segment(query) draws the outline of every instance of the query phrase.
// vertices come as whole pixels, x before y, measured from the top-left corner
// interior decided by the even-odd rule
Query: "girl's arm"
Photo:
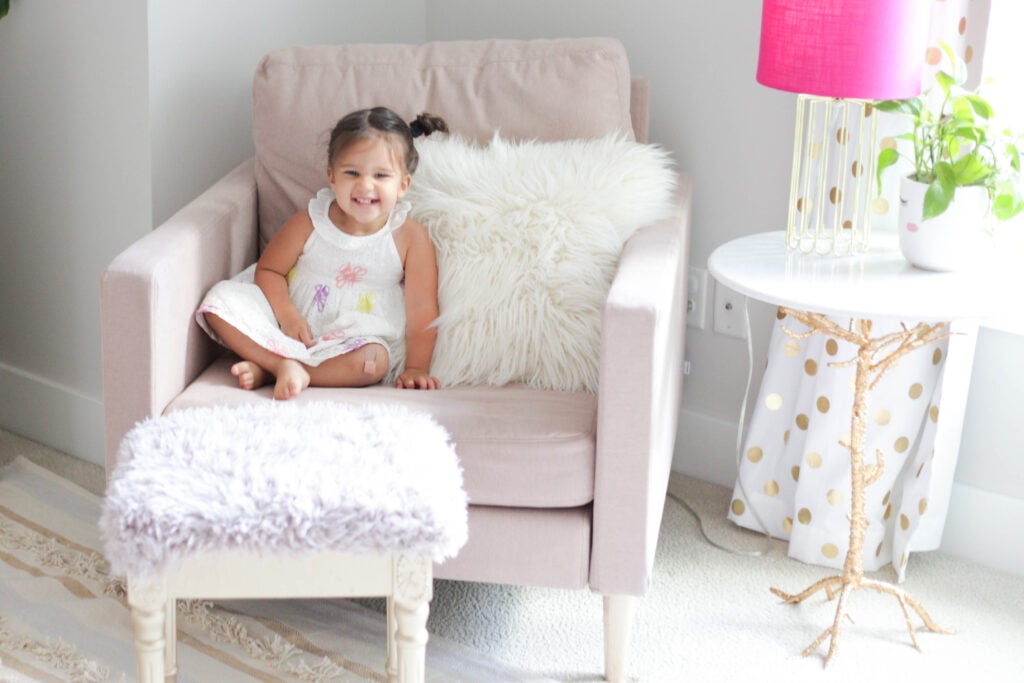
[[[406,313],[406,359],[405,368],[396,381],[397,388],[440,389],[440,382],[429,373],[430,365],[436,338],[436,328],[430,326],[439,315],[437,294],[438,282],[436,258],[433,244],[426,229],[411,219],[402,228],[402,237],[406,247],[404,260],[405,278],[404,294]]]
[[[287,274],[294,267],[313,228],[308,212],[303,211],[294,215],[271,240],[257,264],[254,279],[265,295],[283,332],[288,336],[301,341],[308,347],[313,345],[312,331],[308,323],[298,310],[290,298],[288,289]]]

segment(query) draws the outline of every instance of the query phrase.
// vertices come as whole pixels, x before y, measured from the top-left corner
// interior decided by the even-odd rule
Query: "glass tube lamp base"
[[[875,144],[877,117],[870,101],[798,95],[786,237],[788,248],[805,254],[846,255],[867,251],[870,232],[870,194],[875,165]]]

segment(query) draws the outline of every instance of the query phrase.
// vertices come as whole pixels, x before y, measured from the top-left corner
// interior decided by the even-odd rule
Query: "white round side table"
[[[915,269],[899,253],[894,235],[878,234],[865,254],[841,257],[817,257],[787,250],[783,232],[767,232],[736,239],[717,248],[708,260],[708,269],[718,282],[742,294],[776,306],[810,331],[790,334],[803,338],[819,334],[850,343],[857,356],[845,361],[855,368],[850,433],[841,446],[849,452],[851,481],[849,544],[841,574],[822,579],[796,595],[772,588],[788,604],[798,603],[823,589],[838,601],[834,622],[802,653],[807,656],[830,637],[826,666],[835,655],[849,595],[862,587],[893,595],[900,603],[913,644],[918,647],[909,611],[913,609],[931,631],[945,632],[910,595],[891,583],[865,578],[863,566],[864,536],[869,522],[864,510],[865,489],[883,473],[886,453],[865,453],[865,434],[868,427],[867,400],[873,385],[904,356],[924,346],[946,339],[949,344],[942,381],[944,385],[942,418],[937,426],[935,459],[943,459],[943,480],[938,487],[949,500],[972,362],[978,319],[1004,313],[1012,297],[1021,290],[1022,277],[1008,269],[995,267],[971,272],[940,273]],[[876,333],[873,321],[878,319],[912,321],[893,332]],[[827,316],[851,318],[849,326],[839,325]]]

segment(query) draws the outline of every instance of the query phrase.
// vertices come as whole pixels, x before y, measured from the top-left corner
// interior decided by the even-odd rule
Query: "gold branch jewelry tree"
[[[831,639],[824,666],[828,666],[837,651],[843,618],[850,618],[846,601],[854,591],[865,588],[894,596],[899,603],[914,647],[920,651],[910,611],[911,607],[931,632],[948,634],[953,632],[937,625],[919,602],[899,588],[889,583],[865,578],[863,567],[863,548],[865,532],[869,524],[865,511],[865,492],[867,487],[881,476],[884,465],[884,456],[880,449],[875,452],[875,464],[870,465],[865,462],[865,439],[868,410],[868,396],[885,374],[906,354],[949,337],[949,323],[923,324],[878,337],[872,337],[872,320],[854,320],[848,329],[819,314],[801,312],[783,307],[783,312],[810,328],[807,333],[797,333],[783,327],[786,334],[797,339],[804,339],[819,333],[847,341],[858,348],[857,359],[829,364],[835,367],[855,366],[855,393],[849,442],[841,441],[841,445],[850,451],[852,486],[849,547],[841,574],[820,580],[799,593],[790,594],[773,587],[771,592],[782,598],[785,604],[798,604],[824,588],[830,600],[839,596],[834,621],[801,654],[806,657],[817,649],[827,637]]]

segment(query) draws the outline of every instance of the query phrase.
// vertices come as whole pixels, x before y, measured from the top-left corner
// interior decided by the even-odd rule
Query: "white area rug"
[[[837,656],[828,670],[822,670],[823,649],[806,659],[798,654],[831,622],[835,607],[820,595],[797,607],[781,606],[768,589],[772,586],[795,592],[832,571],[786,558],[783,544],[775,543],[767,557],[745,557],[718,551],[701,538],[695,521],[671,499],[666,506],[653,587],[639,609],[632,649],[632,680],[661,683],[739,680],[780,681],[944,680],[1017,681],[1024,670],[1024,580],[936,553],[915,553],[904,588],[922,602],[939,624],[958,630],[957,635],[918,634],[923,653],[912,649],[898,605],[890,597],[862,591],[850,599],[856,624],[845,623]],[[109,585],[94,557],[99,546],[95,522],[99,513],[99,499],[19,458],[0,474],[0,681],[47,680],[133,680],[129,617],[121,598],[104,592]],[[565,591],[438,581],[432,606],[427,661],[429,681],[601,681],[602,637],[600,600],[586,591]],[[182,672],[178,681],[380,681],[383,668],[384,622],[377,601],[266,601],[231,603],[228,609],[190,606],[188,617],[180,615]],[[729,490],[675,476],[670,487],[697,508],[714,539],[737,547],[758,548],[762,541],[725,521]]]
[[[108,577],[97,526],[101,499],[19,456],[0,471],[0,681],[131,681],[135,678],[130,619],[121,582]],[[178,612],[179,683],[219,683],[258,681],[384,681],[385,642],[384,617],[366,607],[344,600],[298,601],[224,602],[216,606],[203,601],[180,601]],[[523,676],[517,668],[497,664],[441,637],[432,637],[427,647],[429,681],[514,680]]]

